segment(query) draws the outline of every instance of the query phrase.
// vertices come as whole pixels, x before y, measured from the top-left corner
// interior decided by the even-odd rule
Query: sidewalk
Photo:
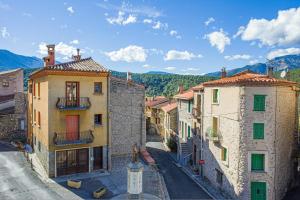
[[[185,174],[187,175],[197,184],[204,190],[214,199],[231,199],[221,192],[213,187],[209,182],[205,180],[199,175],[195,175],[193,171],[187,166],[183,166],[178,163],[177,162],[177,157],[176,153],[173,153],[169,152],[169,156],[175,161],[176,166],[180,167]]]

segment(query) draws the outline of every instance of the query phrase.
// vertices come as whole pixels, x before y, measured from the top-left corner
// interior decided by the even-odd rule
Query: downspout
[[[276,170],[277,172],[276,168],[277,170],[276,164],[277,166],[277,159],[276,148],[277,144],[276,146],[277,136],[277,131],[276,127],[277,121],[277,103],[278,93],[277,88],[276,86],[276,91],[275,95],[276,93],[275,104],[275,119],[274,123],[275,121],[274,126],[275,128],[274,133],[275,139],[274,143],[274,147],[275,163],[275,167],[274,172],[275,170],[274,175],[275,173],[274,178],[274,195],[275,193],[274,197],[275,195],[274,199],[276,200],[276,177],[277,175]]]
[[[110,72],[107,77],[107,152],[106,150],[107,158],[107,170],[108,172],[111,166],[110,165],[110,159],[111,161],[110,154],[110,147],[111,149],[110,144]]]

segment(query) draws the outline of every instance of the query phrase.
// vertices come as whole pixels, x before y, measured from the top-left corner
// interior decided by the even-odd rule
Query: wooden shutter
[[[190,138],[191,127],[188,125],[188,138]]]
[[[264,154],[252,154],[251,157],[251,170],[265,171],[264,170]]]
[[[33,96],[36,96],[36,85],[34,81],[33,84]]]
[[[39,110],[38,113],[38,125],[41,126],[41,116]]]
[[[251,200],[266,200],[266,183],[264,182],[251,182]]]
[[[254,95],[254,111],[265,111],[265,95]]]
[[[223,147],[222,148],[221,153],[221,157],[222,161],[226,161],[227,159],[227,148]]]
[[[38,82],[38,97],[40,97],[40,82]]]
[[[254,123],[253,126],[253,139],[264,139],[264,123]]]

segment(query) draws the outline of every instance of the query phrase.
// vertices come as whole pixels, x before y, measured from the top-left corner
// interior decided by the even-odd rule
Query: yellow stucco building
[[[109,71],[99,64],[95,62],[92,58],[81,59],[79,53],[73,57],[74,61],[59,64],[55,64],[55,45],[48,45],[48,57],[44,58],[45,66],[41,69],[35,72],[30,75],[28,91],[28,132],[29,137],[37,156],[41,162],[49,176],[53,177],[82,172],[90,172],[96,170],[105,170],[110,167],[109,154],[108,150],[109,144],[109,123],[108,119],[109,91]]]

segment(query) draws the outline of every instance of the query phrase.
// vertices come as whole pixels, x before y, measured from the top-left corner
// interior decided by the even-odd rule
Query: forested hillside
[[[142,74],[134,73],[132,76],[133,80],[139,84],[143,84],[146,88],[146,95],[153,96],[163,95],[168,96],[172,96],[177,93],[178,85],[182,84],[184,87],[186,89],[206,81],[217,79],[213,77],[203,76],[184,75],[170,74]],[[24,85],[26,89],[27,87],[27,82],[29,74],[33,72],[33,71],[38,69],[25,69],[24,72]],[[122,72],[112,71],[112,75],[121,78],[126,78],[126,73]]]

